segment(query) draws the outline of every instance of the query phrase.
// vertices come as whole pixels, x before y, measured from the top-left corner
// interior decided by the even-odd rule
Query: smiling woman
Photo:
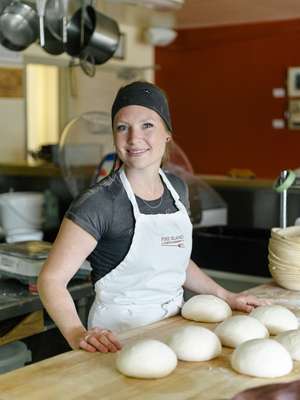
[[[41,298],[49,313],[62,332],[72,348],[81,348],[87,351],[115,352],[122,347],[115,335],[120,332],[152,323],[179,313],[183,302],[183,286],[197,293],[213,294],[228,302],[230,307],[248,312],[261,303],[255,297],[228,292],[205,274],[190,258],[192,246],[192,225],[188,216],[189,205],[187,187],[181,179],[161,168],[163,158],[167,144],[172,138],[172,128],[167,99],[162,90],[151,83],[138,81],[121,88],[116,95],[111,114],[115,147],[122,166],[74,200],[66,214],[56,241],[39,277],[38,285]],[[95,300],[90,310],[87,330],[81,323],[66,288],[69,281],[87,256],[92,266],[92,279],[95,290]]]

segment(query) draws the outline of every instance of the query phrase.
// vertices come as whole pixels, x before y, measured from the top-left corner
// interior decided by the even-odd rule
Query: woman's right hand
[[[79,348],[89,352],[94,352],[98,351],[103,353],[112,352],[116,352],[122,348],[121,344],[113,333],[109,330],[96,327],[85,332],[84,336],[79,339]]]

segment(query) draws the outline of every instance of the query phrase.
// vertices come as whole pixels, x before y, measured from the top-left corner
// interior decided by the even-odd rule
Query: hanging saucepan
[[[64,45],[62,41],[54,37],[47,27],[48,26],[44,26],[44,36],[45,40],[43,48],[46,52],[52,55],[59,55],[63,53],[64,53]]]
[[[96,11],[93,7],[89,6],[86,9],[86,13],[92,23],[93,30],[87,45],[82,49],[81,56],[87,56],[92,57],[97,65],[104,63],[112,57],[118,46],[120,38],[120,31],[117,22],[109,17],[101,13]]]
[[[1,32],[0,30],[0,44],[4,47],[12,51],[20,51],[24,50],[24,48],[23,46],[19,46],[15,45],[5,38]],[[25,49],[27,47],[26,45]]]
[[[45,43],[44,50],[51,54],[56,55],[62,54],[65,50],[65,46],[63,42],[63,34],[62,27],[63,29],[62,18],[62,11],[61,0],[47,0],[45,6],[45,14],[44,18],[45,22]],[[69,10],[70,16],[66,19],[70,21],[67,26],[68,32],[66,33],[72,35],[72,43],[67,47],[72,50],[70,50],[72,56],[79,55],[82,47],[72,33],[74,28],[74,25],[78,23],[79,19],[81,19],[81,13],[79,9],[74,13],[74,2],[71,2]],[[86,25],[85,29],[88,30],[88,25],[90,22],[86,19],[85,24]],[[72,17],[72,10],[74,15]]]
[[[62,17],[61,0],[47,0],[45,8],[45,25],[53,37],[55,37],[57,40],[62,41]]]
[[[70,56],[75,57],[79,57],[84,49],[88,44],[93,33],[94,24],[89,14],[92,14],[91,10],[95,10],[90,6],[80,8],[76,11],[69,21],[67,25],[67,43],[65,43],[65,50]]]
[[[65,16],[65,20],[66,24],[70,21],[73,15],[78,9],[92,4],[96,0],[80,0],[81,6],[79,7],[79,0],[68,0],[68,6],[66,10],[66,1],[63,5],[61,0],[47,0],[45,8],[45,24],[49,30],[52,35],[59,40],[63,41],[63,16]],[[67,38],[67,33],[65,35]]]
[[[61,16],[60,0],[47,0],[45,4],[44,25],[44,32],[45,40],[44,44],[43,49],[50,54],[55,55],[61,55],[64,51],[64,44],[62,43],[62,39],[60,35],[62,23]]]
[[[39,22],[37,13],[33,5],[24,2],[12,1],[9,5],[4,8],[0,16],[0,30],[5,39],[11,44],[20,50],[24,50],[30,45],[37,40],[39,32]],[[4,47],[5,43],[3,43]]]

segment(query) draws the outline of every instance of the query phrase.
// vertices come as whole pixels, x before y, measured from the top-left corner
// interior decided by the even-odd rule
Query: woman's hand
[[[249,295],[241,293],[237,293],[227,292],[227,293],[224,299],[229,305],[233,310],[235,310],[249,313],[250,312],[255,308],[259,306],[267,305],[271,305],[271,301],[266,299],[259,299],[253,295]]]
[[[112,332],[109,330],[98,328],[97,327],[92,329],[85,332],[84,336],[79,339],[79,348],[89,352],[94,352],[98,351],[103,353],[112,352],[116,352],[122,348],[121,344]]]

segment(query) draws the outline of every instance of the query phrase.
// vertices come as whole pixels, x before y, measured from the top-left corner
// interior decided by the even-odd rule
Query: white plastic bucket
[[[0,374],[5,373],[24,366],[28,362],[32,360],[31,352],[24,343],[20,341],[18,341],[0,346]]]
[[[43,236],[41,229],[43,221],[43,206],[44,198],[43,193],[33,192],[7,192],[9,193],[0,194],[0,220],[7,242],[16,242],[26,240],[41,240]]]

